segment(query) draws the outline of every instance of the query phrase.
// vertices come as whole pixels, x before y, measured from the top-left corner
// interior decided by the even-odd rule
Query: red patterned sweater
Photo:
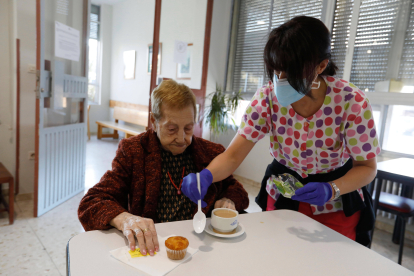
[[[109,223],[114,217],[123,212],[128,212],[135,215],[150,218],[157,222],[157,214],[156,210],[160,191],[162,168],[161,150],[159,141],[155,132],[150,130],[137,136],[121,140],[116,155],[112,163],[112,170],[106,172],[98,184],[90,189],[81,201],[78,211],[79,219],[86,231],[108,229],[112,227]],[[210,186],[204,199],[208,206],[202,212],[209,213],[213,208],[216,201],[224,197],[231,199],[235,204],[238,211],[246,209],[249,204],[248,194],[240,183],[231,176]],[[214,158],[225,150],[223,146],[194,136],[189,148],[192,153],[197,171],[204,169]],[[197,212],[195,208],[193,215]]]

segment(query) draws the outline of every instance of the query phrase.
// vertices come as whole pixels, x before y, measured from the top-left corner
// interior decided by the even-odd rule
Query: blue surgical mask
[[[304,97],[305,95],[300,93],[291,86],[287,80],[288,79],[280,79],[278,75],[274,74],[273,80],[274,88],[275,93],[278,101],[283,107],[285,107],[292,104],[293,103],[298,101]],[[320,86],[320,82],[314,82],[313,80],[312,85],[314,84],[318,86],[317,87],[313,87],[310,89],[318,89]],[[303,80],[304,82],[306,86],[306,79]],[[317,75],[315,78],[316,79]]]

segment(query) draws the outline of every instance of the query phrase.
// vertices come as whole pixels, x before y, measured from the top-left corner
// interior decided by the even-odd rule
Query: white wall
[[[113,6],[112,23],[113,21],[112,34],[112,50],[110,96],[111,100],[127,102],[136,104],[147,105],[149,101],[150,77],[146,70],[148,45],[153,43],[153,28],[155,8],[155,1],[143,0],[127,0]],[[136,50],[136,68],[134,80],[124,80],[123,52],[127,50]]]
[[[201,84],[203,57],[205,29],[207,2],[206,0],[176,0],[172,1],[162,1],[160,29],[160,43],[162,43],[161,73],[161,77],[176,79],[179,83],[184,83],[192,89],[201,89]],[[174,61],[175,40],[183,41],[187,43],[192,43],[191,50],[191,80],[177,79],[177,65]]]
[[[231,12],[231,0],[224,0],[222,1],[214,1],[211,38],[207,85],[207,95],[210,93],[215,91],[216,83],[223,86],[225,77],[226,70],[228,41],[230,29]],[[234,174],[239,175],[257,182],[261,182],[268,164],[273,160],[269,152],[269,147],[270,141],[269,137],[265,137],[259,142],[258,142],[250,153]],[[218,138],[212,140],[227,147],[230,143],[236,133],[233,131],[229,130],[228,133],[220,135]],[[206,140],[210,138],[209,127],[204,123],[203,136]],[[207,107],[210,103],[208,101],[206,105]]]
[[[90,124],[90,129],[91,133],[97,133],[97,128],[96,121],[105,121],[109,120],[110,116],[109,100],[110,100],[111,83],[112,41],[112,6],[110,5],[102,4],[100,9],[101,17],[100,27],[101,49],[102,62],[101,83],[101,101],[100,105],[92,105],[90,108],[89,118]],[[109,132],[109,129],[102,129],[106,132]]]
[[[14,53],[15,45],[15,36],[13,26],[13,1],[2,1],[0,4],[0,56],[0,136],[0,161],[13,176],[15,172],[15,109],[16,105],[15,92],[15,57]]]
[[[36,96],[34,91],[36,87],[36,78],[34,73],[28,73],[27,69],[29,64],[36,64],[36,10],[35,1],[27,0],[19,0],[17,3],[17,36],[20,40],[21,46],[21,54],[20,67],[21,77],[20,85],[21,89],[20,124],[20,194],[33,193],[34,189],[34,160],[28,160],[28,151],[34,151],[35,147],[35,118]]]
[[[257,143],[249,154],[239,167],[234,173],[235,174],[260,183],[264,175],[268,164],[270,164],[273,160],[269,150],[270,140],[269,136],[265,136],[264,138]],[[222,135],[218,138],[212,140],[215,142],[221,144],[227,148],[231,141],[237,133],[235,131],[229,130],[228,133]]]
[[[228,45],[228,38],[230,31],[230,22],[232,10],[231,0],[224,0],[222,1],[214,1],[213,8],[213,12],[210,42],[209,60],[207,81],[206,96],[215,91],[216,84],[223,86],[226,72],[227,49]],[[203,133],[202,137],[205,139],[210,139],[209,126],[204,122],[203,129]],[[210,105],[210,101],[205,101],[205,109]]]

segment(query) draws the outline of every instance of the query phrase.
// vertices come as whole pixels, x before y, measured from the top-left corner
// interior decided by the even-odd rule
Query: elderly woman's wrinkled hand
[[[147,249],[149,253],[152,257],[154,255],[154,251],[159,251],[159,244],[157,234],[153,220],[133,215],[129,213],[125,212],[119,215],[112,220],[111,220],[110,224],[117,228],[118,230],[122,231],[124,235],[128,240],[130,249],[134,252],[136,244],[135,237],[136,237],[138,241],[138,246],[142,254],[147,255]]]
[[[231,200],[227,198],[223,198],[215,202],[214,208],[226,208],[234,210],[236,210],[235,205],[235,203]]]

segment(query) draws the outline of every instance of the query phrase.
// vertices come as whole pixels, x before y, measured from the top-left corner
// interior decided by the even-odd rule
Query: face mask
[[[293,103],[298,101],[304,97],[305,95],[300,93],[292,87],[289,83],[285,77],[285,79],[281,79],[275,74],[274,73],[273,81],[275,93],[278,101],[283,107],[285,107]],[[318,89],[320,86],[320,82],[314,82],[313,80],[312,85],[317,85],[317,87],[311,87],[311,89]],[[306,86],[306,79],[304,79],[304,83]],[[315,79],[315,81],[317,77],[316,75]]]

